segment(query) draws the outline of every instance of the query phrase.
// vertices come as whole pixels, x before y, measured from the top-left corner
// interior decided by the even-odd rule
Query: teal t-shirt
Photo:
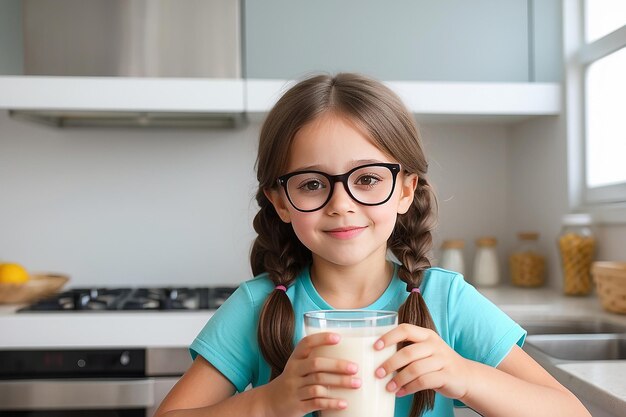
[[[505,358],[515,344],[522,346],[526,333],[522,328],[463,279],[460,274],[438,268],[430,268],[426,272],[420,289],[441,338],[463,357],[495,367]],[[238,392],[243,392],[250,383],[254,387],[269,383],[270,369],[260,352],[257,340],[257,328],[260,311],[266,298],[274,289],[274,285],[264,273],[242,284],[214,314],[190,346],[190,351],[193,358],[200,354],[232,382]],[[317,292],[313,284],[307,267],[300,273],[295,282],[286,290],[295,311],[296,322],[294,347],[303,336],[303,314],[308,311],[333,309]],[[365,309],[397,311],[408,295],[405,284],[395,274],[382,296]],[[435,408],[424,413],[424,417],[453,417],[453,400],[436,393]],[[395,417],[406,417],[410,410],[412,395],[396,398]]]

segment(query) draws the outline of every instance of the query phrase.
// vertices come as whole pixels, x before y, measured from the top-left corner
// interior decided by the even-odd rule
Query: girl
[[[395,372],[386,389],[397,394],[395,416],[453,416],[453,400],[457,400],[487,416],[590,416],[578,400],[520,349],[526,332],[455,273],[430,267],[431,231],[435,224],[432,190],[426,178],[427,164],[413,118],[396,95],[379,82],[355,74],[319,75],[298,83],[281,98],[269,114],[261,130],[257,166],[259,211],[253,223],[258,234],[251,252],[252,271],[257,277],[243,284],[213,316],[190,347],[194,363],[164,400],[156,416],[204,416],[299,417],[318,410],[335,410],[350,407],[343,399],[329,396],[328,387],[360,388],[355,364],[345,361],[308,357],[314,347],[337,343],[339,336],[328,332],[303,337],[303,312],[322,309],[351,309],[398,310],[401,324],[376,342],[375,349],[399,343],[399,350],[375,372],[378,379]],[[396,258],[388,261],[389,252]]]

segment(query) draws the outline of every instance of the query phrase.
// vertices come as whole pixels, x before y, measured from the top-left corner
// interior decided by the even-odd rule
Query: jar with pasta
[[[592,289],[591,266],[594,256],[596,241],[592,229],[592,220],[590,214],[568,214],[562,218],[562,227],[560,235],[558,239],[558,245],[561,259],[563,278],[563,289],[565,294],[570,295],[585,295],[590,293]]]
[[[543,285],[545,281],[545,258],[539,249],[538,244],[539,233],[533,232],[522,232],[518,234],[518,245],[510,256],[509,260],[510,264],[511,280],[513,285],[525,287],[537,287]]]

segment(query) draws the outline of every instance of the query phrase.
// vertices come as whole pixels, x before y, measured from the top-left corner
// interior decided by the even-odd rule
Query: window
[[[626,24],[626,2],[623,0],[585,0],[585,16],[584,20],[585,30],[585,38],[586,42],[592,42],[612,32]]]
[[[626,182],[626,47],[594,62],[587,67],[585,83],[585,122],[586,176],[587,194],[588,200],[597,201],[613,201],[626,199],[626,193],[621,192],[617,193],[609,191]]]
[[[563,0],[564,10],[566,67],[567,114],[569,154],[570,199],[574,208],[593,211],[602,222],[626,222],[626,0]]]

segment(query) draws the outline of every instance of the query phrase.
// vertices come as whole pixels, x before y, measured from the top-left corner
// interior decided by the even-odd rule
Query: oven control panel
[[[144,349],[116,349],[94,350],[90,349],[68,350],[47,350],[24,350],[18,351],[8,350],[4,351],[0,350],[0,379],[50,378],[111,377],[145,377],[145,367],[146,357]]]

